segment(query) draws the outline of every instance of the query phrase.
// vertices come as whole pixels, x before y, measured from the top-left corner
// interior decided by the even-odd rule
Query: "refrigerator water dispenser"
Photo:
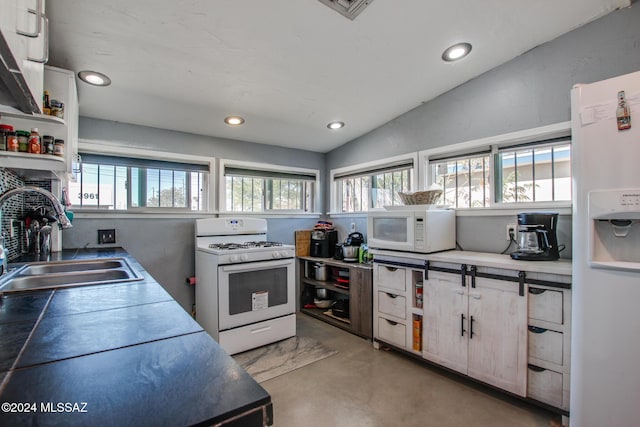
[[[592,267],[601,268],[640,271],[640,189],[609,190],[593,191],[589,193],[589,217],[591,221],[589,240],[590,257],[589,262]]]

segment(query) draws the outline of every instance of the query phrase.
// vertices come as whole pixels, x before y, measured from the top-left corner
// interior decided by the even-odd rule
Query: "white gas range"
[[[295,308],[295,246],[267,241],[267,221],[259,218],[213,218],[196,220],[196,319],[207,332],[231,355],[296,335]]]

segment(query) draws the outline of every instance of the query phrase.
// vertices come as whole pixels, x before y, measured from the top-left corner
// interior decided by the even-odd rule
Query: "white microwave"
[[[426,209],[416,210],[406,207],[406,209],[368,211],[367,230],[367,243],[370,248],[374,248],[422,253],[428,253],[452,249],[456,247],[455,218],[455,211],[446,209],[424,210]]]

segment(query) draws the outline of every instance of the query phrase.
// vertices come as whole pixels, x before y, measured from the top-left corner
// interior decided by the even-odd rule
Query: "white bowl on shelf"
[[[319,308],[324,309],[329,308],[332,302],[332,300],[328,300],[314,299],[314,305]]]

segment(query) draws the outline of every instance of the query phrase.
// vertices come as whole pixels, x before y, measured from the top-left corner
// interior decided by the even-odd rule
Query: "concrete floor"
[[[322,426],[354,427],[361,426],[381,426],[460,427],[464,426],[547,427],[561,421],[560,417],[516,399],[507,396],[394,351],[373,349],[371,342],[334,327],[304,314],[298,313],[298,335],[315,338],[329,348],[339,350],[337,354],[262,383],[263,387],[271,394],[274,407],[274,427],[303,426],[307,427]]]

